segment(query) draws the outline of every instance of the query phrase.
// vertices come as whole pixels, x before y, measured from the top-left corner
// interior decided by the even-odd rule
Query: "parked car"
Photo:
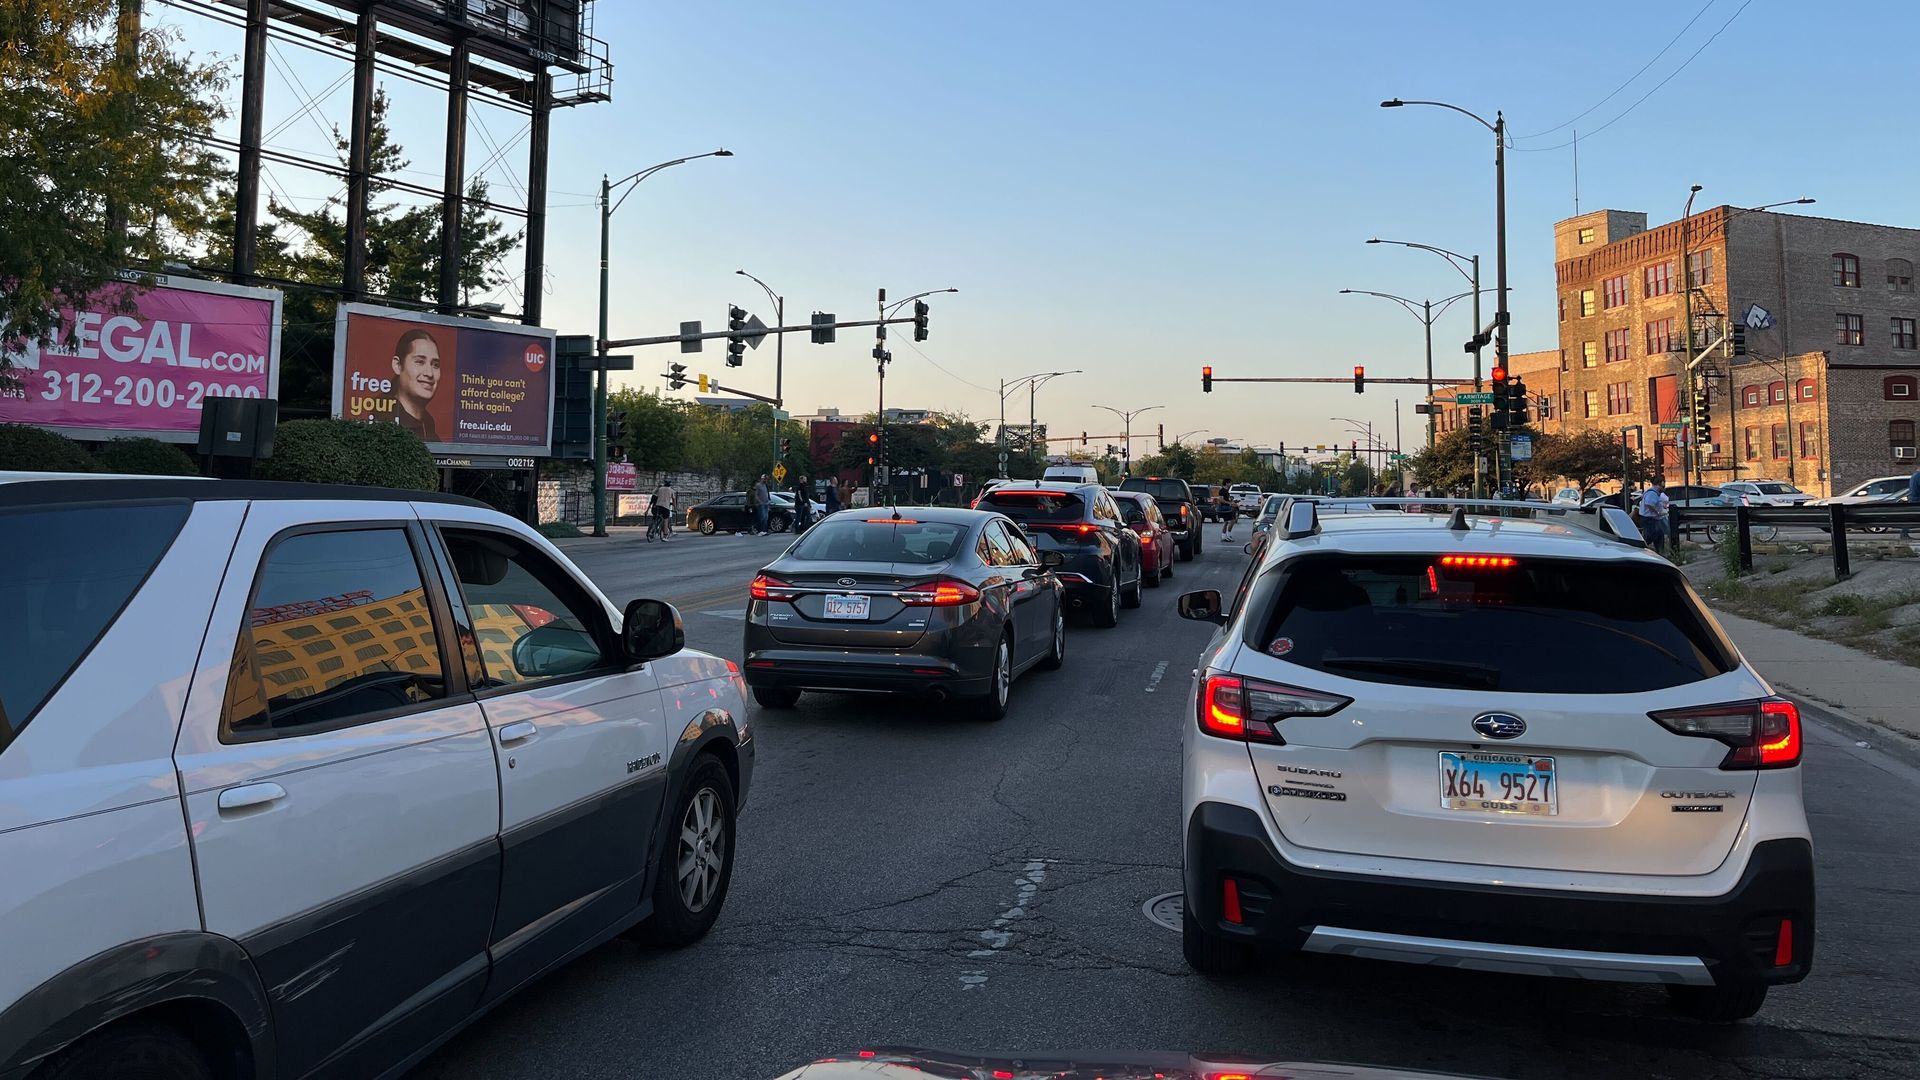
[[[1858,485],[1839,495],[1811,500],[1808,505],[1822,506],[1831,505],[1856,505],[1894,501],[1907,494],[1909,483],[1909,475],[1878,477]]]
[[[1576,487],[1563,487],[1554,492],[1551,501],[1555,503],[1579,505],[1586,505],[1603,498],[1606,494],[1598,488],[1589,487],[1584,490]]]
[[[1143,492],[1121,491],[1112,493],[1121,510],[1124,522],[1141,535],[1142,581],[1148,587],[1158,587],[1162,579],[1173,576],[1176,545],[1164,518],[1152,496]]]
[[[1749,506],[1797,506],[1812,502],[1812,497],[1791,484],[1782,481],[1768,480],[1742,481],[1723,483],[1719,489],[1722,495],[1735,498],[1744,497]]]
[[[686,528],[708,535],[718,532],[748,532],[754,529],[754,515],[748,506],[746,492],[730,492],[712,497],[689,508],[686,513]],[[779,533],[787,531],[792,525],[794,506],[793,496],[788,492],[772,492],[769,501],[768,532]]]
[[[1058,551],[1038,551],[1014,522],[996,513],[956,508],[912,507],[909,516],[882,508],[837,514],[809,530],[752,581],[744,638],[745,678],[759,704],[773,709],[793,706],[803,691],[897,691],[961,700],[983,719],[998,720],[1007,713],[1011,682],[1031,667],[1060,668],[1065,648],[1065,594],[1055,569],[1066,561]]]
[[[1209,589],[1181,597],[1180,614],[1219,626],[1199,659],[1183,741],[1184,957],[1201,974],[1233,973],[1257,959],[1256,946],[1523,974],[1664,984],[1683,1011],[1721,1022],[1753,1015],[1771,985],[1801,981],[1812,968],[1815,925],[1813,850],[1801,793],[1801,714],[1741,658],[1677,568],[1647,551],[1627,522],[1575,529],[1559,521],[1468,513],[1316,515],[1299,538],[1277,533],[1229,600]]]
[[[1179,560],[1190,560],[1202,552],[1204,530],[1200,526],[1205,518],[1202,507],[1196,503],[1193,489],[1183,480],[1172,477],[1147,476],[1143,477],[1134,476],[1123,479],[1122,490],[1143,492],[1152,496],[1159,507],[1175,540]]]
[[[1110,627],[1117,625],[1121,607],[1139,607],[1142,578],[1141,538],[1124,521],[1120,510],[1107,490],[1096,484],[1071,485],[1041,480],[1009,482],[979,496],[974,508],[1002,514],[1017,523],[1040,553],[1058,552],[1064,560],[1054,573],[1065,585],[1068,608],[1085,612],[1097,626]]]
[[[0,478],[0,611],[0,926],[0,1075],[12,1077],[392,1076],[489,1008],[582,952],[633,928],[673,946],[698,941],[721,914],[734,864],[736,818],[750,787],[755,752],[737,667],[685,646],[678,612],[660,600],[636,599],[620,610],[533,528],[470,499],[415,491],[198,479]]]

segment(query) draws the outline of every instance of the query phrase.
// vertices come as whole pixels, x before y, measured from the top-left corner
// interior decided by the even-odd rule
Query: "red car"
[[[1157,587],[1162,578],[1172,577],[1175,552],[1175,541],[1152,495],[1147,493],[1109,489],[1122,512],[1126,524],[1137,532],[1141,539],[1141,580],[1146,587]]]

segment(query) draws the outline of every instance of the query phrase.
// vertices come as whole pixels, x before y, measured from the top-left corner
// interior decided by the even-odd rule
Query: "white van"
[[[1045,469],[1042,479],[1078,483],[1091,483],[1096,484],[1100,482],[1097,470],[1093,465],[1051,465]]]

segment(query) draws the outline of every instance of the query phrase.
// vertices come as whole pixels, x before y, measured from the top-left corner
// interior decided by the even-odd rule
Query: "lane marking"
[[[708,616],[739,621],[743,621],[746,617],[746,612],[739,609],[726,609],[724,610],[704,610],[699,613]]]
[[[1170,662],[1163,660],[1157,663],[1151,674],[1145,690],[1146,693],[1154,693]]]
[[[991,958],[1013,940],[1013,925],[1028,914],[1030,906],[1047,875],[1047,868],[1051,860],[1037,859],[1026,862],[1021,875],[1014,880],[1016,888],[1012,904],[991,922],[989,927],[980,931],[977,936],[986,947],[972,950],[967,955],[973,959]],[[962,991],[969,991],[983,988],[989,979],[985,969],[965,969],[958,975]]]

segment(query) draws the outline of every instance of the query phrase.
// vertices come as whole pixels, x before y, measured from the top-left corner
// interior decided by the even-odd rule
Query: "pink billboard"
[[[84,310],[64,309],[56,339],[44,348],[31,347],[12,357],[16,388],[0,394],[0,422],[32,424],[87,439],[141,434],[182,443],[197,439],[202,401],[209,396],[276,398],[278,390],[281,295],[275,290],[240,287],[192,279],[162,278],[154,288],[125,287],[134,297],[128,309],[104,294]]]

